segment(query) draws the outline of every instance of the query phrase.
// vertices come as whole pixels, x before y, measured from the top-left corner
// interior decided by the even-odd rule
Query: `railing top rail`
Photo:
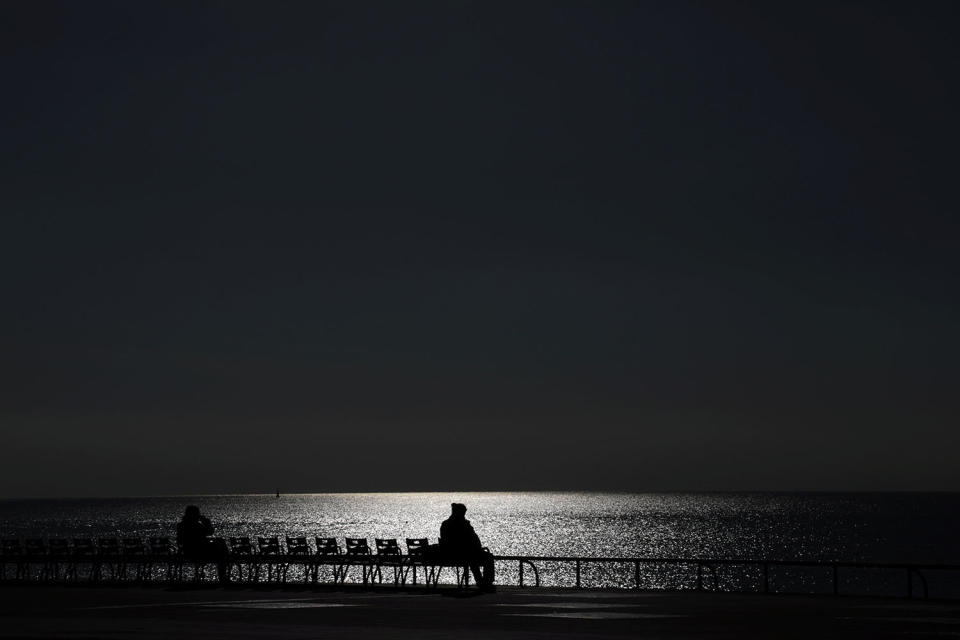
[[[654,564],[658,563],[671,564],[757,565],[790,566],[813,566],[851,568],[873,568],[935,570],[960,570],[960,564],[945,564],[886,562],[865,562],[818,560],[779,560],[751,558],[690,558],[668,557],[657,558],[651,557],[611,557],[495,555],[494,559],[503,561],[572,562],[613,562]]]
[[[495,555],[494,559],[500,561],[606,563],[716,565],[739,565],[805,567],[825,567],[871,569],[890,569],[930,571],[960,571],[960,564],[950,564],[899,562],[823,560],[799,559],[795,560],[752,558],[667,557],[571,556],[519,555]],[[42,551],[19,547],[15,549],[0,549],[0,558],[25,558],[41,556],[48,558],[76,555],[77,546],[68,551],[54,550]],[[99,558],[116,557],[130,557],[130,552],[119,545],[98,547],[96,554]],[[282,552],[278,546],[270,555],[288,558],[293,562],[302,562],[305,556]],[[135,554],[147,558],[160,555],[147,548],[146,553]],[[417,554],[399,554],[404,558],[410,557],[421,558]],[[311,553],[309,557],[314,558],[317,554]],[[173,555],[179,555],[175,550]]]

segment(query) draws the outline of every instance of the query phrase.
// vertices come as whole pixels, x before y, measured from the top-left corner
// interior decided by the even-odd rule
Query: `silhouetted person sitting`
[[[211,539],[207,537],[213,534],[214,530],[208,518],[200,514],[198,506],[191,505],[186,507],[182,521],[177,526],[177,541],[184,556],[188,560],[194,562],[213,562],[217,564],[218,578],[221,583],[229,582],[229,574],[227,570],[228,552],[225,542],[221,539]]]
[[[442,523],[440,530],[440,552],[447,561],[462,562],[465,566],[469,566],[479,587],[484,590],[494,591],[494,574],[495,570],[493,555],[484,547],[469,521],[465,518],[466,506],[459,503],[453,503],[451,516]],[[484,566],[481,574],[480,564]]]

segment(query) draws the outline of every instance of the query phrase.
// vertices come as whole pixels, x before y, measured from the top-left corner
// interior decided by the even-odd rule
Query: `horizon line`
[[[279,492],[279,497],[301,496],[374,495],[425,494],[515,494],[520,493],[654,495],[668,494],[687,495],[720,494],[917,494],[959,494],[960,490],[948,489],[734,489],[643,490],[575,489],[497,489],[487,490],[465,489],[444,489],[442,490],[372,490],[350,491],[299,491]],[[277,491],[270,492],[238,492],[186,493],[128,495],[59,495],[0,496],[1,501],[34,500],[87,500],[134,499],[191,498],[244,497],[263,496],[277,498]]]

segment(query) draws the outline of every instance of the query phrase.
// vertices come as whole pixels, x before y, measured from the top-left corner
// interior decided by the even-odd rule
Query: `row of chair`
[[[375,581],[382,582],[385,569],[391,569],[395,584],[404,584],[410,576],[416,585],[420,570],[428,584],[437,585],[443,567],[454,567],[458,584],[466,584],[468,572],[456,563],[446,563],[425,553],[430,544],[427,538],[407,538],[405,555],[396,539],[375,539],[375,554],[365,538],[346,538],[342,549],[335,538],[299,536],[256,537],[256,544],[248,537],[227,537],[231,576],[235,570],[237,578],[259,582],[262,576],[268,581],[287,582],[290,567],[301,567],[304,582],[318,582],[321,567],[330,567],[333,583],[344,583],[351,570],[357,571],[364,584]],[[101,580],[107,575],[116,580],[127,580],[130,567],[135,569],[134,580],[148,580],[157,577],[155,569],[166,567],[161,576],[168,580],[183,580],[185,565],[193,565],[194,580],[204,580],[206,562],[187,561],[170,537],[128,538],[25,539],[3,539],[0,548],[0,578],[7,579],[7,565],[15,565],[17,579],[28,579],[35,575],[43,580],[80,579],[80,566],[90,569],[85,574],[92,580]]]
[[[147,538],[126,537],[122,538],[100,538],[96,540],[88,538],[51,538],[3,539],[0,543],[0,556],[31,555],[91,555],[96,554],[113,555],[150,554],[159,555],[177,553],[177,548],[169,537],[153,537]],[[314,545],[307,536],[294,537],[286,536],[286,549],[278,536],[266,537],[257,537],[257,545],[255,549],[250,537],[228,537],[230,551],[235,554],[303,554],[336,555],[341,553],[363,555],[370,555],[371,551],[366,538],[345,538],[345,552],[341,549],[335,537],[314,537]],[[377,554],[397,555],[401,553],[397,540],[376,538]],[[409,555],[420,554],[429,542],[426,538],[407,538],[406,542]]]
[[[172,560],[177,557],[177,551],[169,537],[149,538],[146,544],[141,538],[101,538],[97,540],[86,538],[75,538],[71,540],[56,538],[46,540],[39,538],[29,538],[22,542],[18,539],[3,539],[0,543],[0,578],[7,579],[8,564],[14,567],[14,578],[22,580],[36,577],[42,580],[80,579],[81,568],[86,568],[89,579],[95,581],[103,579],[107,572],[112,579],[120,580],[127,579],[127,565],[134,566],[136,579],[141,580],[152,574],[158,558],[167,566],[166,578],[172,579],[179,566]]]
[[[344,583],[351,568],[358,568],[363,584],[376,580],[382,582],[385,567],[392,569],[395,584],[404,584],[410,575],[416,585],[418,568],[423,571],[428,582],[437,583],[441,566],[434,561],[427,562],[425,554],[430,542],[425,538],[406,538],[407,553],[403,555],[397,539],[375,539],[375,554],[365,538],[344,538],[344,548],[332,537],[313,537],[313,544],[307,536],[285,536],[285,545],[276,537],[257,537],[256,548],[248,537],[232,537],[228,539],[231,561],[242,579],[244,564],[254,568],[253,580],[258,581],[261,570],[266,569],[268,581],[274,579],[274,575],[279,571],[279,580],[285,582],[290,567],[296,565],[303,568],[304,581],[317,582],[320,567],[331,567],[333,582]],[[461,575],[458,568],[458,584]]]
[[[158,555],[175,553],[176,549],[170,537],[150,537],[146,542],[141,538],[100,538],[96,540],[88,538],[74,538],[70,540],[62,538],[51,538],[46,540],[41,538],[28,538],[24,541],[17,539],[3,539],[0,543],[0,555],[7,557],[25,555],[35,556],[40,555],[126,555],[151,553]]]

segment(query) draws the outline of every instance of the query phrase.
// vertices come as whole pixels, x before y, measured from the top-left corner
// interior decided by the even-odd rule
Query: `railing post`
[[[912,599],[913,595],[913,590],[912,583],[913,585],[912,574],[912,568],[907,566],[906,571],[907,598]]]
[[[838,573],[838,566],[835,562],[832,566],[833,591],[833,595],[837,596],[839,592]]]
[[[702,591],[703,586],[702,581],[703,565],[698,560],[697,567],[697,590]]]
[[[576,574],[576,588],[579,589],[581,588],[581,562],[578,558],[576,561],[575,576]]]
[[[634,564],[634,569],[635,587],[638,591],[640,588],[640,562],[636,560]]]
[[[524,575],[523,560],[519,560],[519,585],[520,587],[524,587]]]
[[[762,566],[763,578],[763,591],[765,594],[769,593],[769,576],[768,563],[764,562]]]

